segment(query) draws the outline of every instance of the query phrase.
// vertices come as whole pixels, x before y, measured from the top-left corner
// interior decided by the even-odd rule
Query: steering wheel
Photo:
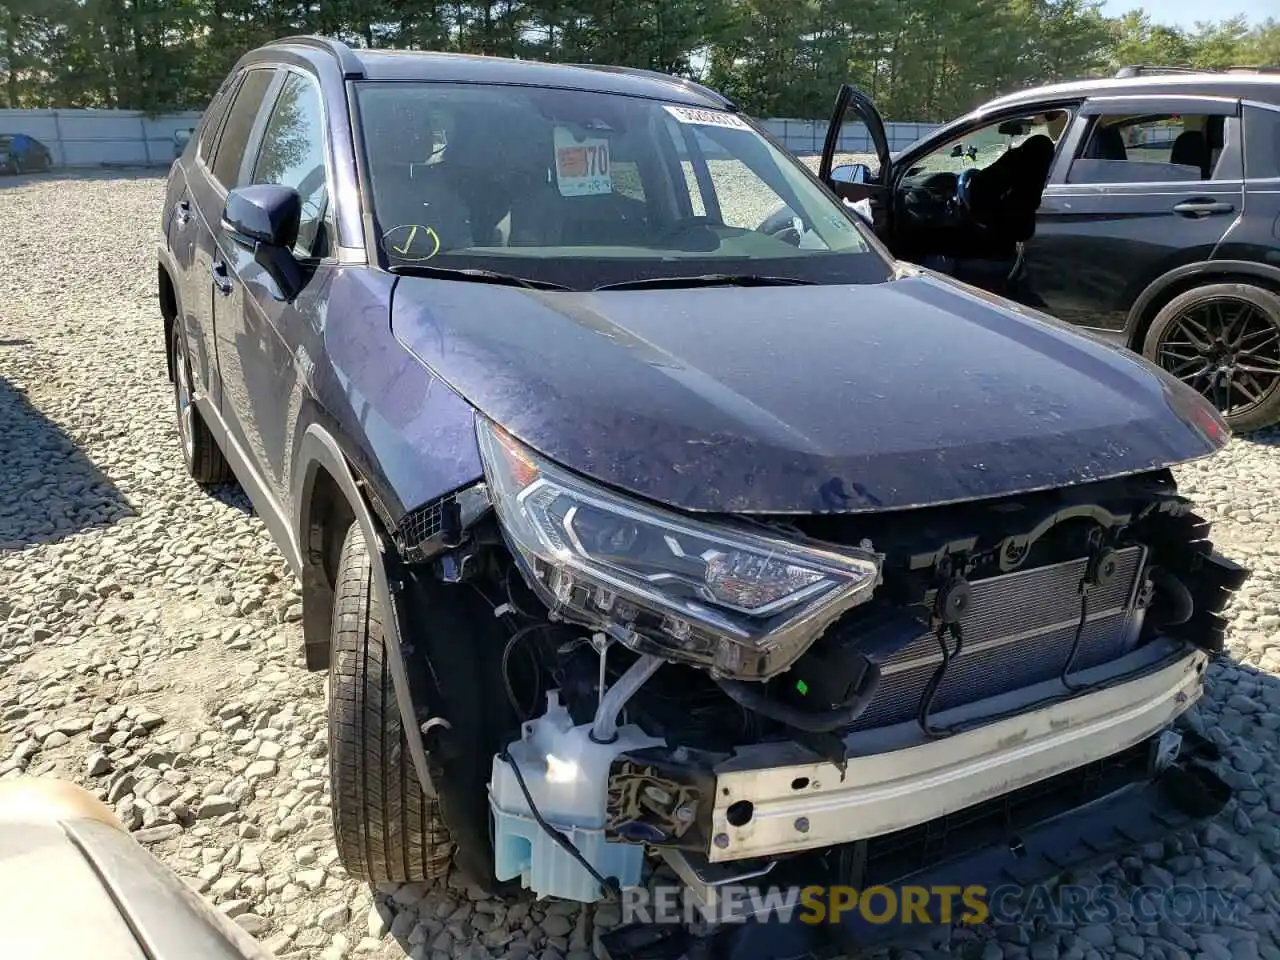
[[[799,246],[803,229],[803,223],[784,205],[767,217],[754,229],[758,232],[782,241],[794,246]]]

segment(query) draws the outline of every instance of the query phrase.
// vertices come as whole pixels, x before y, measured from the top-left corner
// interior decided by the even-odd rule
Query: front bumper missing
[[[850,858],[813,854],[775,863],[723,882],[762,889],[797,890],[812,886],[846,885],[860,891],[875,886],[935,890],[980,887],[991,893],[1012,888],[1027,889],[1068,872],[1087,868],[1216,815],[1230,799],[1229,787],[1197,761],[1216,759],[1212,746],[1183,737],[1180,755],[1161,773],[1152,775],[1147,764],[1158,757],[1167,733],[1135,745],[1123,756],[1093,763],[1095,782],[1082,784],[1074,770],[1030,789],[1035,796],[1019,797],[1014,809],[980,816],[964,811],[952,840],[936,858],[905,868],[901,856],[877,856],[866,841],[844,846]],[[695,938],[686,926],[641,923],[617,928],[601,936],[605,960],[826,960],[901,941],[917,941],[946,925],[936,910],[924,924],[897,914],[886,922],[871,923],[856,909],[842,913],[839,924],[806,922],[796,911],[788,915],[766,911],[757,915],[740,911],[714,928],[709,937]],[[715,872],[730,868],[691,863],[676,852],[665,855],[702,909],[718,916]]]
[[[925,823],[1124,750],[1152,736],[1191,706],[1201,695],[1207,655],[1199,650],[1173,656],[1138,677],[940,739],[883,750],[884,731],[862,731],[845,738],[848,762],[843,773],[832,762],[816,761],[795,744],[764,744],[745,749],[717,768],[710,846],[706,857],[711,863],[778,856],[870,838]],[[980,703],[953,711],[956,720],[985,706]],[[941,726],[951,721],[947,713],[939,712],[933,720]]]

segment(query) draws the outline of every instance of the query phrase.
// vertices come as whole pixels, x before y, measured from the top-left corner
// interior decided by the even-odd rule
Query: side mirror
[[[846,183],[866,183],[871,181],[871,170],[866,164],[859,163],[855,164],[844,164],[834,167],[830,174],[832,181]]]
[[[297,191],[290,187],[268,184],[260,184],[236,188],[228,193],[223,212],[224,226],[247,244],[258,243],[287,250],[293,247],[297,240],[301,211],[301,200]]]
[[[223,212],[223,228],[239,243],[252,249],[254,259],[276,283],[282,300],[292,300],[305,285],[303,270],[291,251],[297,240],[301,213],[301,198],[295,189],[279,185],[260,184],[236,188],[228,193]]]

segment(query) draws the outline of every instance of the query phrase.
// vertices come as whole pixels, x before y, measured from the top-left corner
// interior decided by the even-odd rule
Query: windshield
[[[634,97],[563,89],[422,82],[364,82],[357,85],[360,122],[381,252],[386,266],[489,270],[577,290],[652,278],[745,275],[815,283],[879,282],[888,278],[891,267],[879,248],[868,242],[855,218],[816,184],[794,158],[772,145],[739,115]]]
[[[13,142],[12,137],[8,136],[0,136],[0,150],[6,150],[10,148]]]

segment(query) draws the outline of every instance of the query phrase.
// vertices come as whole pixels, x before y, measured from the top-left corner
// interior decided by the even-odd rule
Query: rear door
[[[1136,297],[1152,280],[1183,264],[1209,260],[1244,206],[1239,100],[1226,98],[1186,96],[1095,97],[1085,103],[1058,158],[1038,212],[1035,234],[1024,248],[1027,282],[1045,310],[1064,320],[1118,334]]]
[[[218,377],[212,315],[213,291],[210,274],[212,237],[206,205],[211,205],[215,215],[223,200],[212,180],[211,165],[222,123],[238,89],[242,73],[227,78],[211,101],[199,125],[197,146],[189,161],[178,164],[179,174],[171,178],[164,214],[167,241],[177,267],[176,283],[180,313],[178,320],[183,326],[194,387],[208,397],[215,406],[220,402],[221,385]]]
[[[892,206],[890,199],[891,169],[890,148],[883,120],[871,100],[852,85],[847,83],[842,85],[837,97],[826,135],[818,175],[842,199],[852,202],[870,200],[876,232],[882,239],[890,237]]]

